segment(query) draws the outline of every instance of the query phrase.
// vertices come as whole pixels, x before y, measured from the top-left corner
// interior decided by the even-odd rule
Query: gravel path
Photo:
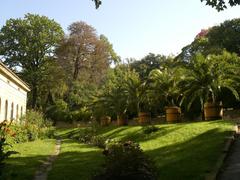
[[[34,180],[47,180],[47,176],[49,171],[52,169],[52,165],[53,163],[56,159],[60,152],[61,148],[61,141],[59,138],[57,141],[56,139],[56,144],[54,153],[52,154],[54,155],[49,156],[47,160],[43,162],[43,163],[37,171],[35,175],[35,176]]]

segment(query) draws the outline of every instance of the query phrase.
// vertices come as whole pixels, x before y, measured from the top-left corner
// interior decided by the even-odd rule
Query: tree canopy
[[[179,57],[186,62],[190,60],[191,58],[192,57],[198,53],[201,53],[206,56],[209,54],[221,54],[223,50],[227,50],[228,52],[235,53],[239,55],[240,55],[240,19],[231,19],[233,20],[229,20],[225,21],[219,25],[211,27],[211,28],[204,30],[203,30],[198,34],[197,35],[192,43],[182,48],[182,52],[177,56]]]
[[[11,68],[14,68],[18,70],[23,79],[27,81],[30,85],[32,95],[31,102],[33,109],[37,103],[38,91],[40,83],[44,75],[44,65],[53,59],[56,47],[63,36],[63,31],[60,25],[54,21],[45,16],[41,16],[32,14],[26,14],[24,18],[10,19],[5,24],[0,31],[0,55],[3,56],[4,62],[6,64]]]
[[[221,11],[227,8],[227,5],[233,6],[240,5],[240,0],[227,0],[229,1],[225,0],[201,0],[201,2],[205,2],[206,4],[207,5],[212,7],[219,11]]]
[[[206,4],[207,5],[212,7],[219,11],[221,11],[227,8],[228,5],[233,6],[240,5],[240,0],[227,0],[229,1],[225,0],[201,0],[201,2],[205,2]],[[97,10],[102,3],[102,1],[100,0],[91,0],[95,2],[95,6]]]

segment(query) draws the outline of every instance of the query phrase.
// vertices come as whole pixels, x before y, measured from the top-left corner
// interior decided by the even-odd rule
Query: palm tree
[[[149,79],[152,92],[154,94],[155,98],[157,98],[161,101],[162,101],[167,105],[166,110],[166,117],[167,121],[178,121],[180,117],[180,109],[178,106],[181,95],[180,90],[178,85],[180,81],[181,76],[179,76],[179,70],[176,68],[168,69],[170,68],[166,68],[162,70],[158,69],[152,70],[149,75]],[[172,114],[176,114],[173,117]]]
[[[184,72],[183,80],[181,82],[181,86],[183,91],[184,97],[182,100],[188,100],[188,109],[190,108],[195,100],[199,100],[201,104],[202,110],[204,109],[204,103],[207,108],[210,104],[211,107],[218,105],[221,100],[220,95],[223,89],[227,89],[234,95],[236,99],[239,99],[239,95],[236,88],[239,83],[239,76],[236,75],[236,64],[232,62],[238,57],[225,52],[223,55],[212,55],[205,57],[201,54],[197,54],[191,61],[189,65],[185,67]],[[221,113],[221,108],[218,107],[219,111],[218,113]],[[206,110],[205,113],[206,116]]]

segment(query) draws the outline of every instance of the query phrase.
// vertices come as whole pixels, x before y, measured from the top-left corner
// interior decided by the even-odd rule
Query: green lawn
[[[119,140],[133,140],[140,143],[141,147],[147,155],[149,155],[155,162],[157,166],[159,178],[162,179],[203,179],[207,173],[211,171],[223,148],[226,136],[230,135],[230,132],[233,128],[232,122],[222,121],[199,122],[193,123],[183,123],[175,124],[157,125],[159,130],[149,135],[143,133],[143,127],[139,126],[109,127],[103,128],[98,131],[98,135]],[[91,166],[90,169],[95,169],[100,164],[99,159],[95,159],[90,157],[91,158],[87,158],[87,164]],[[62,136],[66,135],[67,137],[76,135],[78,131],[76,128],[71,130],[65,130],[58,133]],[[78,155],[79,157],[84,156],[84,150],[76,150],[83,145],[75,145],[75,155],[78,151],[82,151]],[[98,151],[91,151],[93,156],[101,156],[100,153],[92,153]],[[79,166],[79,171],[84,167],[81,163],[80,165],[74,164],[74,166]],[[74,170],[69,175],[73,177]],[[67,162],[65,165],[71,167]],[[69,155],[69,159],[73,158]],[[93,163],[89,162],[93,159]],[[81,162],[80,158],[78,161]],[[61,163],[64,164],[63,160]]]
[[[211,171],[223,148],[226,136],[228,136],[233,127],[231,123],[224,121],[212,121],[210,122],[184,123],[178,124],[158,125],[159,129],[158,131],[149,135],[144,134],[142,127],[138,126],[134,127],[106,128],[98,132],[103,136],[123,140],[133,140],[139,142],[144,152],[150,156],[156,163],[158,170],[159,179],[184,179],[182,180],[191,179],[204,179],[205,174]]]
[[[10,149],[19,152],[19,154],[13,155],[7,160],[6,165],[4,169],[4,178],[2,179],[17,180],[32,180],[36,171],[39,167],[40,165],[49,155],[53,154],[55,147],[55,140],[53,139],[49,139],[45,140],[40,140],[18,144],[12,145],[14,146]]]
[[[232,123],[223,120],[219,121],[188,123],[157,125],[159,130],[150,134],[144,134],[143,127],[139,126],[109,127],[99,129],[98,134],[106,138],[111,138],[121,140],[133,140],[140,143],[142,150],[155,161],[158,171],[159,179],[167,180],[176,179],[180,180],[195,179],[204,179],[205,174],[211,171],[223,149],[225,137],[229,136],[233,127]],[[79,143],[75,140],[68,139],[76,136],[81,129],[74,129],[62,129],[57,131],[57,135],[63,139],[61,151],[50,172],[48,178],[50,180],[61,180],[90,179],[93,174],[101,169],[104,162],[104,158],[101,149],[91,146]],[[12,176],[8,179],[32,179],[34,173],[41,163],[54,149],[55,140],[41,140],[37,141],[14,145],[14,149],[21,153],[13,156],[7,161],[6,172],[10,172]]]
[[[50,172],[48,178],[50,180],[75,180],[79,179],[84,180],[91,179],[91,176],[95,173],[101,168],[101,164],[103,163],[103,158],[102,151],[101,149],[90,146],[89,145],[81,144],[73,140],[65,139],[62,141],[62,145],[61,152],[57,159],[54,163],[53,168]]]

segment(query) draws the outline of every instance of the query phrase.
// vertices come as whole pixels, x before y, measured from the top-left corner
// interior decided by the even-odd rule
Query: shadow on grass
[[[83,180],[87,179],[91,179],[92,176],[102,170],[102,165],[104,162],[104,157],[101,150],[97,148],[79,143],[75,141],[68,139],[64,139],[62,144],[63,148],[63,152],[57,157],[56,161],[54,161],[52,170],[49,173],[48,180],[75,180],[79,179]],[[32,156],[30,157],[12,157],[8,159],[5,166],[3,170],[3,175],[0,179],[7,180],[30,180],[34,179],[35,173],[41,165],[49,156]]]
[[[139,143],[158,138],[162,138],[161,137],[171,133],[174,131],[178,130],[183,127],[181,125],[171,126],[165,125],[167,126],[162,126],[155,132],[148,134],[144,133],[144,126],[123,127],[109,127],[101,129],[99,133],[98,131],[98,135],[102,136],[106,138],[112,138],[117,139],[123,141],[127,141],[129,140],[134,141]]]
[[[156,163],[157,167],[159,170],[158,174],[160,179],[164,180],[179,179],[177,180],[198,179],[204,179],[205,174],[211,171],[215,164],[218,158],[222,151],[224,144],[224,138],[231,133],[229,132],[223,132],[216,128],[208,131],[197,136],[185,142],[163,147],[157,149],[146,151],[146,154],[150,156]]]
[[[144,127],[147,127],[145,126],[127,126],[119,127],[115,126],[103,127],[99,128],[96,134],[97,135],[105,138],[106,139],[112,139],[112,138],[123,141],[127,141],[130,140],[138,142],[143,142],[157,138],[161,138],[161,137],[171,133],[178,130],[183,127],[184,124],[177,124],[173,126],[172,123],[171,125],[167,125],[159,127],[158,131],[148,134],[144,133]],[[67,132],[56,135],[57,138],[65,139],[63,138],[79,139],[77,138],[81,133],[82,130],[83,132],[85,128],[80,128],[76,129],[75,127],[75,129],[67,131]]]
[[[43,162],[45,160],[50,156],[33,156],[31,157],[11,157],[7,160],[4,168],[3,169],[3,175],[0,179],[7,180],[32,180],[34,177],[36,171],[40,166]]]
[[[77,144],[71,144],[74,142],[70,140],[64,140],[65,146],[64,144],[65,152],[60,153],[60,154],[55,162],[54,162],[52,170],[49,172],[48,176],[48,180],[75,180],[79,179],[84,180],[91,179],[92,176],[102,170],[102,165],[104,162],[104,157],[102,153],[102,150],[95,149],[92,147],[87,145],[81,144],[75,143]],[[67,148],[69,150],[65,151]],[[93,148],[93,150],[90,149]]]
[[[56,132],[55,137],[63,139],[66,138],[70,138],[76,135],[82,131],[83,131],[83,128],[66,129],[65,128],[63,129],[58,129],[57,134]]]

